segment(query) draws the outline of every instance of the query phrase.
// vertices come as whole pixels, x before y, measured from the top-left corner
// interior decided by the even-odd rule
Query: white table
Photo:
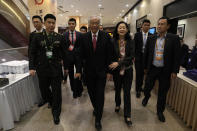
[[[30,73],[25,73],[27,74],[17,74],[15,80],[10,82],[9,85],[7,85],[3,87],[0,88],[0,129],[7,130],[14,128],[14,121],[18,121],[20,120],[20,116],[24,114],[28,111],[30,111],[33,106],[40,101],[41,97],[38,84],[38,80],[37,77],[33,77],[28,74]]]
[[[183,69],[179,71],[179,74],[178,74],[176,79],[171,81],[171,86],[168,92],[167,99],[166,101],[168,106],[175,111],[186,124],[188,127],[192,127],[192,131],[197,131],[197,82],[193,81],[193,80],[183,75],[183,72],[186,72]],[[157,95],[158,89],[158,81],[156,81],[155,87],[154,89]]]

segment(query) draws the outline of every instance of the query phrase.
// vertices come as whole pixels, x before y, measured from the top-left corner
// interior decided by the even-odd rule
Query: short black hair
[[[167,20],[167,24],[169,24],[169,18],[165,16],[162,17],[158,19],[160,20],[162,19],[166,19]]]
[[[85,26],[83,26],[79,29],[82,30],[80,29],[85,29],[87,33],[87,27]]]
[[[149,19],[144,19],[142,23],[142,24],[147,23],[151,24],[149,23],[151,23]]]
[[[125,24],[128,31],[125,35],[125,40],[130,40],[131,39],[129,26],[128,25],[126,22],[122,21],[120,21],[116,26],[113,34],[113,38],[117,40],[119,39],[118,28],[120,24]]]
[[[43,22],[43,18],[42,20],[41,16],[35,15],[32,17],[32,20],[36,18],[40,19],[41,22]]]
[[[72,22],[71,21],[75,22],[76,25],[76,19],[72,18],[70,18],[68,22]]]
[[[44,20],[45,22],[48,18],[53,19],[56,21],[56,17],[52,14],[46,14],[44,18]]]

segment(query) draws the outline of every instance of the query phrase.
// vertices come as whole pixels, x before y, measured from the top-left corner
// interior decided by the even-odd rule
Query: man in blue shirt
[[[158,99],[157,102],[157,112],[158,118],[161,122],[165,122],[165,118],[163,114],[163,113],[165,109],[166,99],[167,93],[170,87],[170,80],[176,78],[178,71],[179,73],[180,58],[179,60],[180,50],[180,46],[181,48],[179,37],[176,35],[170,33],[166,33],[169,27],[169,21],[167,17],[163,17],[159,19],[157,29],[158,34],[153,35],[148,38],[145,50],[145,57],[144,61],[145,73],[147,73],[147,76],[145,84],[144,93],[145,96],[142,102],[142,106],[146,106],[150,97],[150,93],[154,86],[156,79],[160,80],[159,81]]]

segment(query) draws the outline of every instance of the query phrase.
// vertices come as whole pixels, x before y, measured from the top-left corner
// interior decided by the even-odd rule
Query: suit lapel
[[[165,57],[165,53],[169,42],[169,37],[167,33],[166,35],[164,48],[164,55]]]
[[[140,43],[141,45],[140,46],[142,49],[143,45],[143,33],[141,31],[139,36],[140,38]]]
[[[115,49],[116,53],[118,56],[119,58],[120,55],[119,44],[117,40],[115,40]]]
[[[99,30],[97,40],[96,44],[98,44],[95,46],[98,46],[101,40],[101,32]]]
[[[150,49],[152,49],[152,52],[150,53],[154,54],[151,56],[154,56],[155,47],[157,39],[157,35],[156,34],[153,38],[152,42],[153,42],[151,45]]]
[[[89,40],[88,44],[92,54],[93,52],[93,48],[92,35],[90,30],[88,33],[88,42]]]

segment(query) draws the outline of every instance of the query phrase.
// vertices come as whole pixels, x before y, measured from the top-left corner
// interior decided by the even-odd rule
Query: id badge
[[[53,54],[52,51],[47,51],[46,54],[47,58],[50,59],[51,59]]]
[[[156,54],[156,60],[161,61],[163,58],[163,52],[157,51]]]
[[[72,44],[71,44],[68,49],[70,51],[72,51],[74,49],[74,45]]]
[[[120,70],[120,75],[123,76],[125,72],[125,70]]]

